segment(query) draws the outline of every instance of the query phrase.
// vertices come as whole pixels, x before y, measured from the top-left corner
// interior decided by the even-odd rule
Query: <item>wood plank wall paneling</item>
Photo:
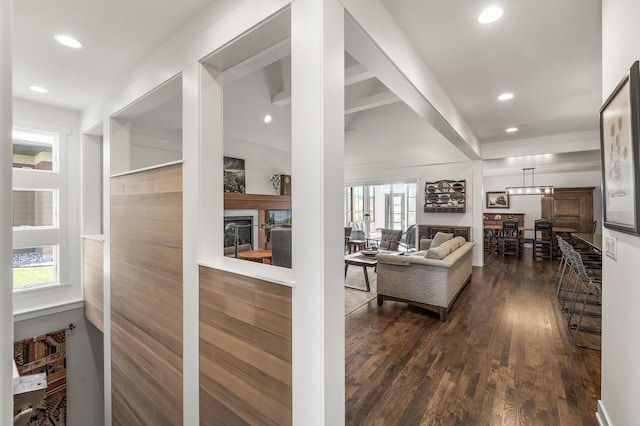
[[[87,238],[83,238],[83,285],[84,315],[89,321],[101,331],[104,332],[104,327],[103,272],[103,241]]]
[[[239,424],[288,425],[292,423],[291,346],[292,327],[291,310],[291,288],[269,282],[200,266],[200,296],[199,301],[200,333],[200,421],[202,425]]]
[[[111,339],[112,361],[112,425],[152,424],[157,425],[181,425],[183,420],[183,392],[182,359],[183,343],[182,326],[183,322],[182,243],[182,165],[178,164],[111,178]]]

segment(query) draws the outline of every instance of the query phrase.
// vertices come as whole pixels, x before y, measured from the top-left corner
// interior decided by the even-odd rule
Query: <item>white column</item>
[[[224,201],[223,180],[223,94],[222,81],[223,77],[218,70],[211,66],[200,64],[200,83],[199,148],[200,169],[199,192],[199,218],[198,227],[200,258],[210,259],[223,256],[223,232],[224,214],[223,205]]]
[[[11,137],[12,121],[12,76],[11,45],[12,23],[12,0],[0,0],[0,122],[0,289],[0,424],[5,425],[13,424],[13,388],[12,384],[13,368],[13,336],[12,251],[12,141]]]
[[[298,0],[292,3],[292,156],[293,272],[295,284],[293,292],[293,425],[344,425],[344,307],[343,244],[344,126],[344,9],[337,0]]]
[[[473,253],[473,266],[484,266],[484,255],[483,242],[484,238],[483,231],[484,192],[483,177],[483,161],[472,161],[473,169],[471,192],[466,195],[471,198],[472,217],[471,240],[476,243]]]
[[[105,425],[110,426],[112,422],[111,375],[111,308],[110,277],[111,273],[110,266],[110,229],[111,231],[110,210],[111,200],[110,193],[111,155],[113,151],[111,146],[112,130],[114,120],[107,116],[104,121],[102,155],[103,153],[103,178],[102,182],[103,194],[103,232],[104,236],[103,249],[103,331],[104,369],[104,411]]]
[[[107,121],[110,125],[110,169],[104,169],[109,170],[108,175],[113,175],[125,172],[131,171],[130,145],[131,135],[131,123],[132,122],[120,119],[112,118]]]
[[[183,110],[183,424],[188,425],[199,425],[199,308],[198,300],[199,290],[199,277],[197,264],[199,231],[198,223],[199,185],[199,74],[200,63],[196,63],[183,70],[182,78]]]

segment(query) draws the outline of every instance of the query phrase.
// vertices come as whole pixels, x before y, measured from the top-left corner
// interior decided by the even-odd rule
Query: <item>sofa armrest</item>
[[[411,266],[411,256],[392,254],[381,253],[376,255],[376,260],[380,263],[395,265],[402,266]]]

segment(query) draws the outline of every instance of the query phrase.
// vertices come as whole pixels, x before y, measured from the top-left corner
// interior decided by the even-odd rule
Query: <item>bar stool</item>
[[[601,255],[593,252],[586,252],[584,253],[574,250],[572,246],[559,236],[557,236],[557,243],[561,253],[561,258],[556,277],[556,295],[563,311],[568,313],[567,301],[572,291],[578,284],[574,281],[574,277],[577,281],[575,256],[579,256],[581,263],[592,276],[599,276],[602,266],[602,262]]]
[[[584,263],[580,254],[574,251],[573,253],[577,278],[570,306],[568,310],[567,324],[575,345],[583,348],[595,350],[600,350],[600,347],[581,343],[578,342],[578,336],[581,331],[592,332],[590,333],[601,334],[601,320],[602,316],[601,309],[602,281],[601,277],[588,270]],[[594,326],[583,326],[582,323],[585,317],[597,318],[598,324]],[[574,314],[578,316],[577,321],[572,323]],[[594,306],[597,308],[587,310],[587,305]],[[579,315],[576,313],[579,308]]]

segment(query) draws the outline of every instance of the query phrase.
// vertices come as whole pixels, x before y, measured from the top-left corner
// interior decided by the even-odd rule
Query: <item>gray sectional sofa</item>
[[[471,280],[472,268],[472,256],[474,243],[467,242],[461,237],[455,237],[441,244],[437,247],[431,247],[432,240],[420,240],[420,250],[412,255],[384,254],[378,254],[376,258],[378,262],[377,269],[377,302],[380,307],[384,300],[392,300],[404,302],[430,310],[439,314],[441,321],[446,321],[448,312],[457,296],[466,284]]]

